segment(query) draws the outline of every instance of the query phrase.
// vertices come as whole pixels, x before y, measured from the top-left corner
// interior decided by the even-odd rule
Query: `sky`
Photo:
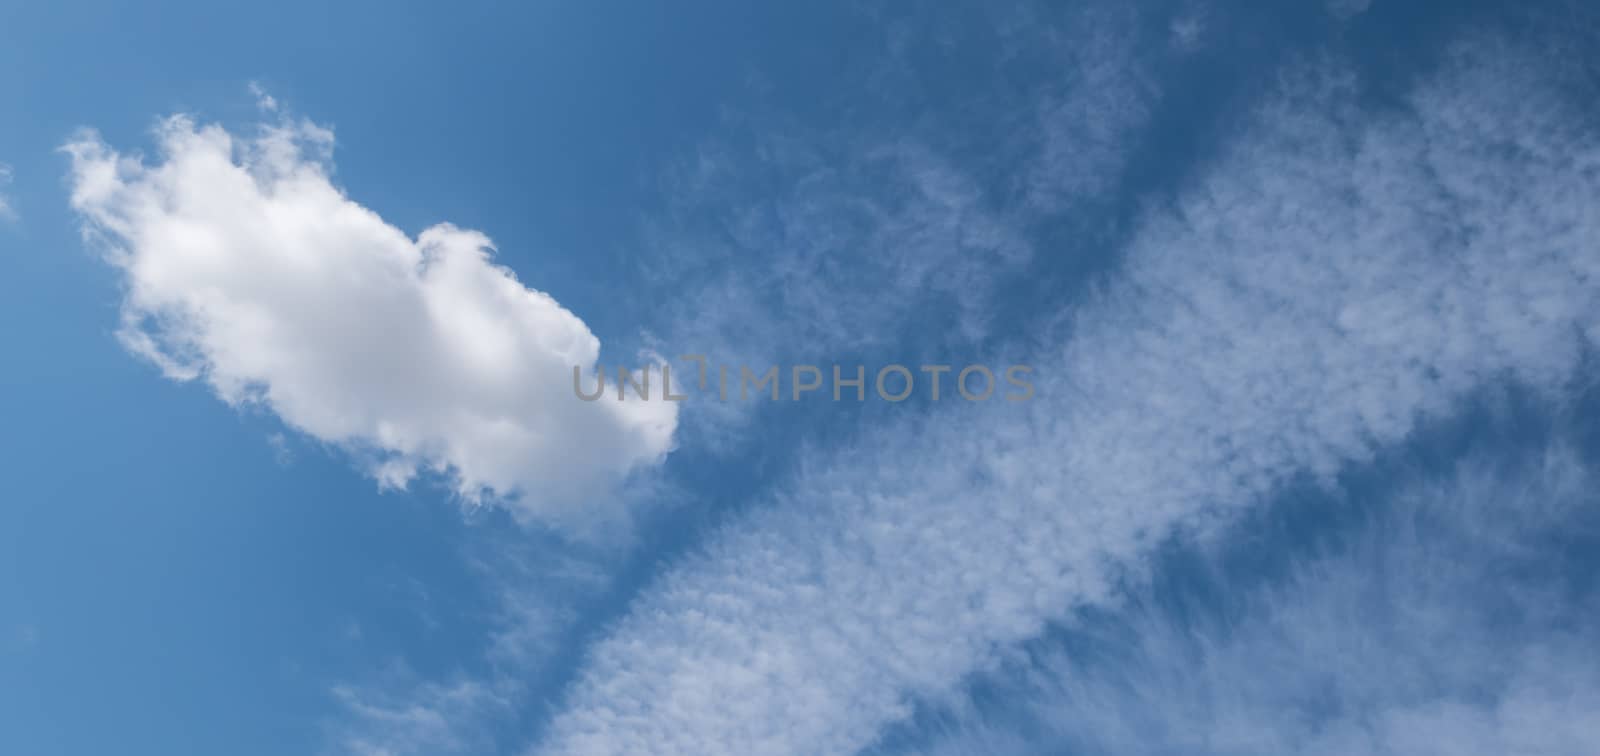
[[[847,3],[208,4],[0,3],[0,461],[0,754],[242,754],[1594,754],[1600,743],[1600,233],[1600,10],[1586,2],[1258,1]]]

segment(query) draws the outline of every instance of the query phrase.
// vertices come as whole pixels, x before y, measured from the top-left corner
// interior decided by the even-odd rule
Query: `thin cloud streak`
[[[13,178],[13,171],[10,165],[0,162],[0,221],[16,221],[17,215],[6,192],[10,188]]]

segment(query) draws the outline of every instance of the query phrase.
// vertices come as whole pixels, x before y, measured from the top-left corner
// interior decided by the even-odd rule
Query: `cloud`
[[[0,163],[0,220],[15,220],[16,214],[5,191],[12,182],[13,173],[12,169],[8,164]]]
[[[1201,9],[1193,8],[1187,13],[1173,19],[1169,25],[1169,35],[1170,43],[1174,48],[1188,53],[1203,47],[1207,29],[1207,18]]]
[[[951,734],[915,748],[922,753],[1271,754],[1471,755],[1592,753],[1600,727],[1588,713],[1600,705],[1600,667],[1588,646],[1600,626],[1598,596],[1575,586],[1594,576],[1595,564],[1581,554],[1600,533],[1600,504],[1592,474],[1571,451],[1556,449],[1539,461],[1505,463],[1480,453],[1443,478],[1415,485],[1380,502],[1340,502],[1364,511],[1356,527],[1295,558],[1287,574],[1268,581],[1232,574],[1215,561],[1185,562],[1184,575],[1202,581],[1197,594],[1228,596],[1228,601],[1167,599],[1142,591],[1134,604],[1066,635],[1040,662],[1009,671],[991,691],[1021,705],[993,716],[967,715],[945,725]],[[1230,540],[1248,544],[1261,534],[1242,528]]]
[[[347,728],[338,734],[335,741],[339,752],[359,756],[399,756],[403,754],[428,753],[432,754],[482,752],[490,743],[482,732],[461,727],[463,722],[481,723],[485,710],[506,710],[513,704],[502,693],[487,685],[472,681],[459,681],[452,684],[419,683],[402,697],[374,700],[382,689],[358,690],[345,686],[334,687],[332,696],[362,724],[361,728]]]
[[[1160,58],[1136,56],[1139,24],[1148,22],[1125,8],[1110,9],[1090,6],[1068,23],[1077,28],[1067,39],[1045,39],[1060,47],[1061,60],[1053,63],[1063,72],[1048,88],[1033,94],[1035,125],[1022,131],[1031,143],[1022,188],[1031,211],[1037,216],[1056,217],[1086,207],[1103,210],[1106,196],[1115,194],[1133,147],[1138,144],[1162,95],[1151,69],[1159,68]],[[1167,21],[1175,37],[1186,35],[1176,52],[1190,52],[1203,30],[1204,18],[1190,11]]]
[[[265,113],[276,112],[279,108],[279,104],[275,97],[274,97],[263,88],[259,82],[252,81],[247,86],[249,93],[255,98],[258,109]]]
[[[667,301],[659,337],[664,354],[707,353],[722,364],[829,363],[892,347],[896,359],[971,349],[1015,325],[998,314],[1011,304],[1007,283],[1027,274],[1038,255],[1028,229],[1042,223],[1098,227],[1122,179],[1131,147],[1141,140],[1160,93],[1148,66],[1130,52],[1142,19],[1125,9],[1087,8],[1053,9],[1030,3],[950,6],[883,21],[888,49],[848,79],[866,93],[824,129],[755,107],[727,115],[722,133],[675,166],[666,178],[668,205],[646,230],[646,246],[660,252],[648,286],[666,293],[645,299]],[[753,413],[740,405],[690,403],[684,425],[698,445],[717,444],[724,433],[735,437]],[[986,61],[958,81],[928,73],[917,63],[930,57]],[[1018,87],[1012,67],[1051,71],[1041,82]],[[1081,248],[1051,249],[1056,257],[1084,254]]]
[[[991,315],[1005,278],[1024,271],[1035,253],[1023,232],[1036,213],[1087,218],[1092,194],[1115,189],[1127,144],[1139,139],[1156,87],[1127,54],[1133,14],[1071,11],[1061,14],[980,3],[980,23],[950,22],[948,8],[893,21],[889,49],[846,80],[867,85],[838,91],[856,103],[845,123],[805,126],[759,104],[725,114],[724,131],[667,168],[662,180],[667,204],[646,228],[647,293],[631,298],[666,306],[655,344],[663,355],[706,352],[723,364],[823,363],[860,352],[913,349],[911,340],[932,332],[967,349],[996,329]],[[586,612],[630,589],[605,583],[624,558],[619,553],[562,556],[571,546],[545,543],[534,561],[509,558],[523,549],[506,544],[472,550],[500,556],[481,566],[501,605],[478,675],[448,674],[433,681],[364,681],[340,687],[347,702],[370,704],[371,710],[348,706],[335,740],[377,744],[394,753],[481,752],[470,733],[500,724],[510,701],[535,720],[553,703],[533,698],[585,625]],[[783,442],[765,434],[754,405],[689,400],[677,431],[680,447],[734,456],[750,451],[774,456]],[[1012,93],[998,69],[989,84],[955,92],[946,80],[932,81],[909,60],[917,55],[956,55],[950,49],[917,49],[955,28],[961,55],[1035,65],[1053,72],[1046,82]],[[895,99],[931,87],[939,90],[938,110],[984,112],[981,123],[947,123],[919,117],[912,129]],[[410,708],[451,711],[452,746],[436,734],[391,727],[378,715]],[[496,693],[464,708],[438,695],[468,683]],[[1018,172],[1016,184],[992,192],[979,177]],[[1028,168],[1047,159],[1060,176]],[[690,493],[672,489],[656,498],[692,498]],[[985,163],[1003,152],[1004,171]],[[1006,208],[1006,195],[1020,196],[1016,210]]]
[[[523,286],[511,271],[492,262],[492,242],[481,233],[441,223],[412,238],[349,198],[330,181],[333,133],[310,123],[282,118],[244,137],[176,115],[155,129],[161,153],[153,163],[118,153],[90,131],[63,147],[71,158],[71,200],[89,237],[124,278],[120,340],[175,381],[202,380],[230,406],[264,406],[299,432],[355,452],[384,486],[403,486],[423,472],[442,473],[470,501],[493,495],[525,517],[563,517],[582,495],[662,458],[672,445],[676,406],[667,402],[580,402],[571,393],[572,366],[593,367],[601,345],[581,320],[546,294]]]
[[[503,731],[531,706],[546,705],[531,696],[539,679],[554,672],[563,662],[557,654],[582,613],[608,593],[620,550],[610,543],[593,549],[561,540],[552,533],[539,534],[512,527],[485,527],[475,528],[460,552],[494,601],[484,620],[489,628],[471,664],[434,679],[420,678],[402,660],[367,678],[335,685],[331,691],[342,710],[328,725],[330,743],[341,753],[433,756],[498,752],[490,734]]]
[[[872,744],[884,725],[906,718],[914,701],[957,695],[962,679],[993,664],[996,654],[1082,607],[1104,603],[1120,581],[1147,568],[1152,546],[1176,532],[1210,532],[1295,478],[1324,479],[1406,439],[1420,421],[1446,416],[1472,392],[1511,380],[1543,396],[1560,396],[1600,336],[1600,222],[1587,203],[1600,189],[1600,136],[1563,102],[1543,63],[1490,43],[1445,60],[1441,74],[1412,92],[1407,110],[1363,110],[1352,79],[1332,66],[1310,66],[1292,76],[1172,207],[1151,212],[1130,242],[1121,271],[1075,312],[1057,353],[1040,358],[1039,398],[1030,404],[965,406],[868,430],[858,442],[805,461],[793,481],[659,578],[608,637],[590,647],[583,671],[538,747],[552,753],[723,753],[850,752]]]
[[[1366,12],[1370,8],[1372,0],[1327,0],[1326,5],[1327,12],[1340,21],[1347,21]]]
[[[689,281],[701,293],[673,312],[673,341],[720,348],[757,365],[802,347],[809,356],[890,344],[918,306],[934,300],[951,302],[958,338],[971,338],[984,331],[989,280],[996,274],[1026,263],[1033,250],[989,205],[980,187],[946,158],[911,139],[817,149],[802,138],[786,138],[780,146],[768,146],[765,159],[722,147],[704,147],[691,175],[681,175],[675,180],[704,189],[693,198],[710,206],[674,211],[694,218],[683,225],[715,224],[715,234],[685,228],[653,231],[653,241],[667,248],[677,270],[662,277],[678,287]],[[754,202],[726,191],[750,181],[754,163],[770,182],[794,187],[773,199]]]

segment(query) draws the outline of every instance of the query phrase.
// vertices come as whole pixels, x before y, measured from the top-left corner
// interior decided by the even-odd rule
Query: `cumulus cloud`
[[[403,486],[424,471],[446,475],[463,498],[508,500],[523,517],[554,516],[597,487],[659,460],[671,448],[676,406],[667,402],[580,402],[572,395],[572,368],[594,366],[601,344],[580,319],[546,294],[524,286],[509,269],[492,263],[493,246],[484,234],[443,223],[412,238],[349,198],[330,181],[333,134],[309,122],[280,118],[244,137],[176,115],[158,125],[159,154],[153,162],[117,152],[89,131],[63,147],[71,158],[71,200],[89,237],[123,276],[120,338],[130,351],[153,362],[172,380],[201,380],[231,406],[264,406],[297,431],[355,452],[384,486]]]
[[[1600,627],[1600,597],[1581,587],[1596,571],[1582,547],[1600,535],[1600,499],[1595,496],[1593,473],[1570,451],[1557,449],[1538,461],[1506,464],[1481,454],[1462,463],[1453,476],[1419,485],[1377,502],[1345,502],[1367,511],[1354,528],[1294,559],[1286,575],[1265,582],[1237,576],[1214,563],[1199,592],[1230,597],[1229,602],[1175,600],[1142,593],[1134,604],[1064,636],[1056,651],[1035,653],[1043,661],[1000,676],[994,692],[1023,705],[992,717],[960,716],[947,725],[954,733],[915,750],[935,754],[1115,753],[1120,754],[1339,754],[1408,755],[1589,754],[1600,739],[1600,724],[1586,714],[1600,708],[1600,668],[1588,646]],[[1252,542],[1253,528],[1230,534],[1236,542]]]
[[[1421,420],[1443,417],[1478,388],[1510,380],[1547,396],[1561,393],[1600,336],[1600,222],[1588,205],[1600,188],[1600,136],[1565,105],[1540,64],[1482,44],[1413,92],[1408,110],[1365,111],[1349,77],[1323,67],[1286,80],[1281,91],[1172,207],[1152,213],[1136,231],[1119,274],[1073,315],[1064,347],[1039,365],[1039,399],[1024,405],[957,406],[930,418],[905,420],[810,462],[764,506],[732,524],[659,579],[608,637],[591,647],[583,672],[539,747],[554,753],[727,753],[850,752],[871,744],[885,724],[906,717],[914,700],[953,694],[964,678],[992,663],[997,650],[1030,638],[1077,607],[1100,603],[1173,530],[1210,530],[1299,475],[1324,479],[1405,439]]]

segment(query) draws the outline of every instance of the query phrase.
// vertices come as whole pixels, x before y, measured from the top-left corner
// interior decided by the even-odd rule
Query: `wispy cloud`
[[[600,343],[579,318],[492,261],[492,242],[480,233],[441,223],[413,239],[347,197],[330,181],[332,132],[282,115],[246,138],[178,115],[161,122],[156,135],[162,153],[154,165],[116,151],[88,132],[63,148],[72,158],[72,205],[82,216],[86,235],[101,247],[124,279],[121,337],[128,349],[154,363],[175,380],[203,380],[228,404],[265,406],[296,430],[367,457],[369,471],[386,485],[402,486],[422,472],[445,473],[468,500],[493,495],[524,517],[562,519],[581,497],[659,459],[671,448],[676,405],[665,402],[577,402],[571,394],[572,366],[593,366]]]
[[[1327,0],[1325,7],[1330,14],[1342,21],[1349,20],[1364,13],[1370,8],[1372,0]]]
[[[666,356],[702,351],[727,364],[819,361],[890,348],[905,350],[912,335],[942,334],[927,350],[954,343],[968,348],[990,335],[998,282],[1021,273],[1035,255],[1024,229],[1040,216],[1075,216],[1116,182],[1127,144],[1138,138],[1156,87],[1128,55],[1133,14],[1072,11],[1057,15],[1025,3],[1007,7],[976,3],[981,23],[951,25],[964,51],[998,67],[983,73],[997,84],[963,92],[961,111],[981,112],[992,133],[973,134],[970,125],[926,122],[907,131],[903,111],[882,104],[944,82],[923,81],[911,59],[937,51],[921,49],[949,19],[902,19],[889,24],[886,54],[866,66],[866,100],[847,124],[834,130],[806,127],[773,111],[728,112],[723,132],[668,169],[662,181],[668,205],[648,224],[645,245],[660,255],[645,282],[667,305],[653,343]],[[584,602],[577,595],[604,595],[615,556],[576,555],[569,544],[547,544],[536,560],[515,557],[527,549],[502,544],[477,550],[484,577],[497,587],[501,607],[485,658],[491,673],[426,681],[376,681],[339,687],[348,717],[335,729],[337,742],[362,743],[398,754],[482,751],[470,735],[506,717],[505,700],[527,707],[564,634],[580,622]],[[690,402],[679,431],[681,445],[730,451],[751,417],[747,405]],[[1038,65],[1054,74],[1028,91],[1004,92],[1002,65]],[[444,712],[453,732],[389,726],[387,718],[405,711]],[[997,171],[995,159],[1020,177],[992,192],[977,175]],[[464,708],[461,696],[445,695],[466,685],[493,693]],[[1050,165],[1059,175],[1021,166]]]
[[[690,294],[668,298],[658,340],[665,354],[707,353],[715,363],[734,365],[825,362],[900,343],[907,329],[921,328],[941,334],[942,343],[969,343],[985,335],[993,282],[1028,262],[1034,250],[975,180],[945,156],[913,138],[836,144],[825,138],[776,137],[764,132],[756,146],[706,145],[673,175],[680,204],[648,231],[647,245],[668,252],[660,269],[652,274],[651,287]],[[694,403],[685,411],[686,443],[715,444],[750,420],[748,406]],[[750,185],[789,187],[757,201],[743,192]]]
[[[360,689],[340,685],[332,690],[334,698],[352,714],[352,723],[335,734],[333,740],[338,752],[355,756],[405,756],[411,754],[449,754],[483,752],[492,742],[483,726],[489,711],[508,711],[513,702],[489,684],[463,679],[450,684],[420,682],[409,685],[388,681],[385,686]]]
[[[10,165],[0,162],[0,220],[16,220],[16,213],[7,194],[13,179],[13,171]]]
[[[707,352],[724,364],[832,361],[893,348],[896,358],[974,348],[1014,325],[1001,316],[1004,283],[1024,274],[1038,253],[1029,228],[1045,219],[1082,221],[1118,185],[1131,145],[1139,141],[1159,93],[1153,77],[1131,52],[1139,21],[1134,13],[1096,7],[1053,10],[1030,2],[956,6],[883,21],[886,50],[854,78],[865,92],[824,128],[756,108],[728,114],[721,133],[675,167],[664,184],[670,203],[649,225],[645,244],[662,255],[647,285],[671,292],[657,336],[664,350]],[[738,405],[689,406],[686,426],[710,426],[712,433],[691,437],[704,443],[750,419]],[[958,56],[980,61],[967,83],[933,79],[916,64],[933,56]],[[1015,86],[1009,69],[1032,66],[1052,73],[1026,87]],[[926,117],[929,110],[960,115],[948,121]],[[1051,255],[1071,255],[1081,250],[1051,249]]]
[[[1600,706],[1600,668],[1589,647],[1600,626],[1600,602],[1580,587],[1596,568],[1581,550],[1600,534],[1600,503],[1592,474],[1571,451],[1559,449],[1532,463],[1508,463],[1481,453],[1463,462],[1452,477],[1416,485],[1379,503],[1362,502],[1360,524],[1295,558],[1285,576],[1268,581],[1232,576],[1214,563],[1202,591],[1229,601],[1163,599],[1142,593],[1133,605],[1067,633],[1056,652],[1033,655],[1042,661],[1002,675],[993,693],[1023,703],[1003,714],[959,716],[943,725],[952,734],[915,747],[920,753],[1317,754],[1588,754],[1600,739],[1600,728],[1587,713]],[[1229,535],[1249,543],[1250,530]]]
[[[1029,405],[964,407],[885,428],[809,464],[764,507],[730,526],[656,582],[609,637],[591,647],[585,671],[541,746],[552,752],[752,753],[853,751],[872,743],[883,725],[906,716],[913,699],[951,694],[966,676],[992,663],[996,649],[1033,637],[1050,621],[1108,597],[1119,575],[1145,568],[1150,545],[1180,528],[1210,528],[1299,475],[1325,478],[1406,438],[1420,419],[1443,416],[1475,388],[1509,378],[1545,395],[1562,392],[1587,346],[1600,341],[1600,223],[1586,205],[1600,188],[1600,138],[1563,104],[1541,63],[1489,43],[1448,59],[1441,74],[1415,91],[1405,112],[1362,109],[1352,79],[1329,65],[1302,68],[1172,208],[1150,214],[1134,237],[1119,275],[1073,316],[1067,346],[1039,364],[1041,399]]]
[[[339,682],[330,691],[342,708],[327,724],[329,744],[340,753],[430,756],[503,752],[493,734],[511,729],[530,710],[548,705],[537,697],[539,680],[562,664],[557,654],[582,613],[608,591],[623,547],[613,544],[578,544],[551,534],[479,523],[460,551],[493,604],[488,613],[478,620],[486,631],[473,641],[474,651],[458,668],[431,678],[412,673],[404,660],[397,660],[376,673]]]

